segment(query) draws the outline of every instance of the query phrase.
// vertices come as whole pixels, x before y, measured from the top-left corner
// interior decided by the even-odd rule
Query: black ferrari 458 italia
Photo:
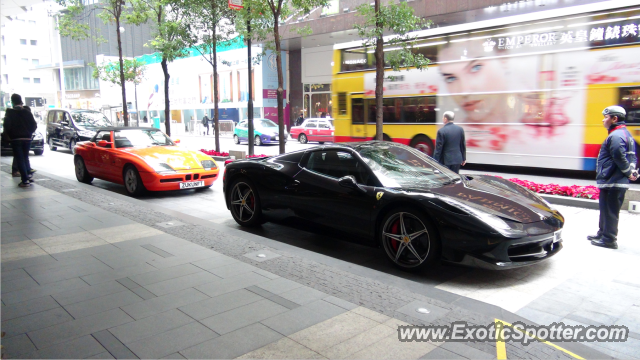
[[[504,269],[529,265],[548,259],[562,249],[561,229],[564,223],[563,216],[538,195],[512,182],[491,176],[460,176],[440,165],[436,161],[411,147],[389,142],[366,142],[321,146],[267,158],[236,161],[226,166],[223,182],[226,204],[236,222],[243,226],[257,226],[271,219],[292,217],[363,239],[372,245],[382,247],[390,260],[403,269],[417,269],[427,266],[437,260],[491,269]]]

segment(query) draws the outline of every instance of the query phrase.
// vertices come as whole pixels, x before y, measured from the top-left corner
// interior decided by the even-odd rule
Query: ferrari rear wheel
[[[428,218],[420,212],[413,209],[398,209],[391,212],[384,217],[379,234],[383,247],[390,261],[403,270],[417,270],[427,267],[435,261],[439,255],[439,242],[435,231]]]
[[[230,186],[229,201],[231,213],[235,221],[242,226],[248,226],[250,227],[262,225],[261,214],[260,200],[252,183],[245,179],[239,179]]]
[[[125,168],[123,177],[125,188],[128,194],[135,197],[140,196],[145,192],[145,188],[138,171],[133,165],[129,165]]]
[[[303,133],[304,134],[300,134],[298,139],[301,144],[306,144],[308,141],[307,136]]]
[[[83,183],[90,184],[93,180],[94,178],[88,172],[82,157],[78,155],[76,155],[74,159],[75,171],[76,177],[78,181]]]

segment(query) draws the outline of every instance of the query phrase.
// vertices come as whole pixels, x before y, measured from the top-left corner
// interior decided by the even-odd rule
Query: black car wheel
[[[439,255],[439,242],[435,231],[428,218],[420,212],[413,209],[398,209],[392,211],[383,218],[382,225],[379,234],[383,247],[390,261],[399,267],[405,270],[417,270],[426,267],[435,261]]]
[[[424,153],[429,156],[433,156],[434,150],[434,148],[433,141],[426,136],[422,135],[418,135],[420,136],[417,136],[411,141],[410,146]]]
[[[44,150],[34,150],[34,154],[38,156],[43,154]]]
[[[56,151],[57,149],[57,148],[55,145],[54,147],[53,138],[50,137],[48,141],[48,144],[51,151]]]
[[[91,184],[94,178],[88,172],[82,157],[78,155],[76,155],[74,159],[75,168],[75,172],[77,180],[82,183]]]
[[[124,173],[124,182],[125,188],[128,194],[135,197],[142,195],[146,190],[139,174],[138,170],[132,165],[130,165],[125,168]]]
[[[324,144],[325,142],[324,141],[320,141],[319,144]]]
[[[69,148],[72,154],[74,155],[76,154],[75,149],[76,141],[74,140],[70,140],[69,144]]]
[[[240,144],[240,140],[238,136],[234,134],[233,139],[234,143],[236,144]]]
[[[306,144],[308,141],[307,136],[303,133],[304,134],[300,134],[298,140],[301,144]]]
[[[256,135],[255,138],[254,144],[257,146],[261,146],[263,144],[261,139],[260,136]]]
[[[247,180],[243,179],[239,179],[230,186],[229,201],[231,209],[231,213],[235,221],[242,226],[258,226],[262,224],[261,217],[261,212],[260,201],[253,185]]]

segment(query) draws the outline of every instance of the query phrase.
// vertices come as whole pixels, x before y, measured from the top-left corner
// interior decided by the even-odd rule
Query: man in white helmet
[[[599,204],[600,214],[599,229],[598,234],[586,237],[591,241],[592,245],[614,249],[618,249],[617,240],[619,214],[630,181],[634,181],[639,177],[636,168],[637,159],[635,151],[635,141],[627,129],[624,121],[626,116],[626,110],[619,106],[609,106],[602,111],[604,116],[603,123],[604,127],[608,129],[609,135],[601,146],[596,165],[596,175],[597,186],[600,190]]]

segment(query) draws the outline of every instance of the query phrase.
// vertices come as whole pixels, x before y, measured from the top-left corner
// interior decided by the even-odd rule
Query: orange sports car
[[[89,184],[95,178],[101,179],[124,185],[127,193],[133,196],[139,196],[147,190],[157,191],[210,188],[220,173],[216,163],[210,156],[197,152],[178,148],[175,142],[158,129],[141,127],[108,127],[99,129],[93,138],[89,141],[78,143],[75,148],[74,164],[77,181]]]

